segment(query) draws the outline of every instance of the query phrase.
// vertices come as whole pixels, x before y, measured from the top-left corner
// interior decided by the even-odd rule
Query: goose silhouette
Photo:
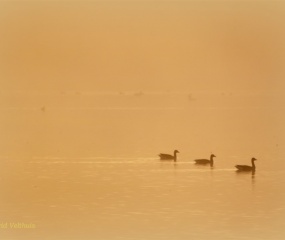
[[[210,159],[197,159],[193,160],[195,161],[195,164],[203,165],[210,164],[212,167],[214,163],[213,158],[217,156],[213,155],[215,154],[211,154],[210,157]]]
[[[172,154],[174,155],[161,153],[159,154],[160,160],[172,160],[176,161],[177,159],[177,153],[179,153],[179,152],[178,150],[174,150],[174,154]]]
[[[236,171],[255,171],[256,167],[254,162],[258,159],[255,159],[254,156],[251,160],[252,166],[246,165],[238,165],[234,166],[239,170]]]

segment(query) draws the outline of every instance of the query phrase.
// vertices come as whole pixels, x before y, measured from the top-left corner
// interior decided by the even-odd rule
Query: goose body
[[[217,157],[213,154],[211,154],[210,157],[210,159],[196,159],[194,160],[196,164],[197,164],[203,165],[210,164],[212,167],[214,162],[213,159],[215,157]]]
[[[162,160],[172,160],[176,161],[177,159],[177,153],[179,153],[179,151],[177,150],[175,150],[173,155],[169,154],[160,153],[159,156],[161,161]]]
[[[252,166],[246,165],[238,165],[234,166],[239,170],[237,171],[255,171],[256,168],[255,165],[254,161],[258,160],[254,158],[251,159]]]

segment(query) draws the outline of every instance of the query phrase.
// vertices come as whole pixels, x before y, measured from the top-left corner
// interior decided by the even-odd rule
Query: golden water
[[[59,240],[70,239],[102,239],[106,240],[129,239],[182,239],[257,239],[284,240],[285,196],[283,189],[285,182],[284,147],[284,116],[281,96],[249,95],[195,94],[196,100],[189,100],[186,94],[162,94],[146,93],[142,96],[115,93],[102,95],[81,93],[65,95],[58,94],[45,96],[19,95],[17,103],[10,102],[1,108],[1,138],[0,199],[0,238],[6,240],[37,239]],[[258,159],[256,173],[236,173],[234,164],[250,164],[251,156]],[[208,166],[195,166],[193,159],[198,158],[208,158],[211,153],[217,155],[213,170]],[[160,162],[157,155],[161,152],[172,153],[175,148],[180,151],[177,162]],[[13,224],[32,224],[21,228],[12,228]],[[38,102],[45,102],[44,108]],[[2,96],[3,100],[7,101],[7,96]]]

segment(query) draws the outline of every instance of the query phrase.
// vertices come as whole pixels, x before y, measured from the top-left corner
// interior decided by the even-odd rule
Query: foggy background
[[[63,91],[93,92],[128,91],[150,91],[154,92],[177,91],[240,92],[270,94],[282,93],[284,86],[284,55],[285,21],[284,13],[285,5],[283,1],[68,1],[1,1],[0,16],[0,52],[1,92],[5,94],[17,92],[57,93]]]
[[[208,1],[0,1],[0,222],[20,222],[36,224],[37,229],[0,229],[0,238],[18,240],[44,239],[125,240],[221,239],[284,240],[285,196],[283,191],[285,180],[285,124],[284,98],[285,81],[285,1]],[[256,174],[239,174],[235,172],[235,164],[249,164],[252,157],[258,158]],[[212,152],[217,156],[213,168],[195,166],[193,159],[208,158]],[[158,156],[160,152],[172,154],[174,149],[179,149],[177,162],[160,162]]]

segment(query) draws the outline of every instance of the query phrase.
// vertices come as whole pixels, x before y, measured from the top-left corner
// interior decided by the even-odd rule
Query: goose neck
[[[252,166],[255,170],[255,163],[253,159],[252,162]]]
[[[174,151],[174,158],[175,162],[177,158],[177,153],[178,152]]]

